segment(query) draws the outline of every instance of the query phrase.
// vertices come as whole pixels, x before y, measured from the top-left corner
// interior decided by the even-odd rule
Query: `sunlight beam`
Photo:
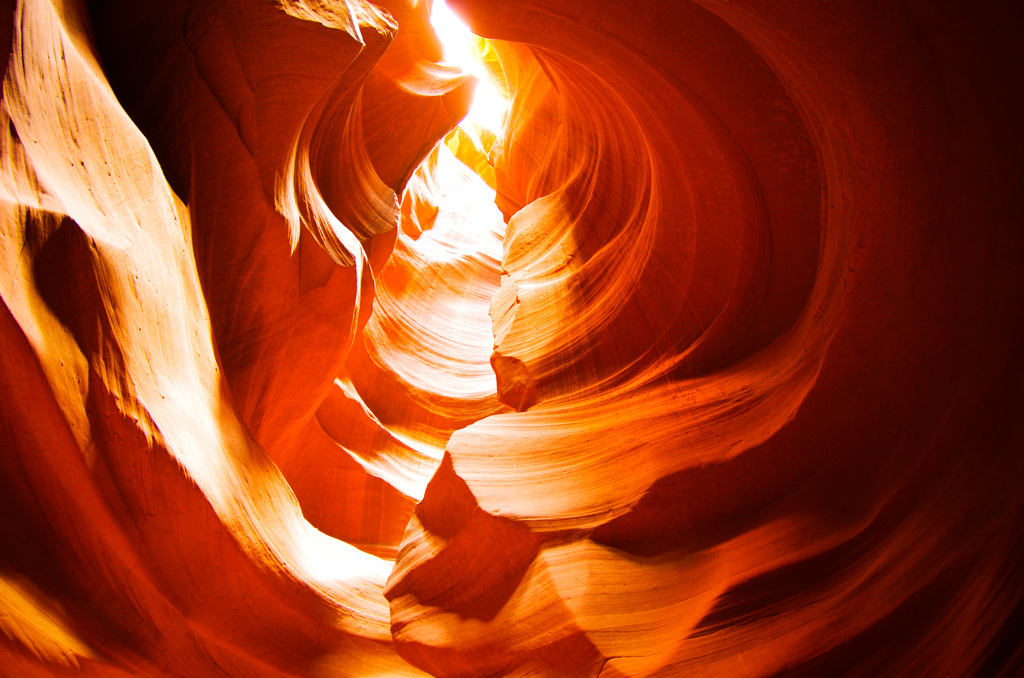
[[[474,123],[497,134],[502,129],[509,102],[501,88],[487,71],[481,59],[480,38],[474,35],[461,19],[451,11],[443,0],[434,0],[431,13],[430,21],[443,47],[444,63],[454,66],[477,77],[479,81],[476,88],[471,106],[465,119],[460,124],[466,132],[475,139],[477,135],[466,122]]]

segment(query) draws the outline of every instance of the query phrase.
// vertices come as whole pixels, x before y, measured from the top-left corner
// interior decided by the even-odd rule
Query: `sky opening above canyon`
[[[487,71],[481,58],[481,48],[482,39],[472,33],[468,26],[441,0],[435,0],[431,9],[430,22],[443,46],[444,62],[457,67],[477,77],[479,81],[475,90],[472,104],[466,116],[460,124],[471,137],[476,139],[475,131],[467,123],[474,123],[496,134],[501,130],[509,103],[501,88]]]

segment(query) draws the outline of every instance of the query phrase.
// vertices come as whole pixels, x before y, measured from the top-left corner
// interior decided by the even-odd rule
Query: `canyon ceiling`
[[[502,128],[462,124],[478,80],[446,62],[422,0],[4,0],[0,5],[4,73],[0,141],[0,676],[343,677],[1024,676],[1024,24],[1013,1],[451,0],[477,35],[483,65],[510,101]]]

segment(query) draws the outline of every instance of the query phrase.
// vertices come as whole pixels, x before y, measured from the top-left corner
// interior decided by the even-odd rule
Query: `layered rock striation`
[[[1020,221],[1024,25],[1010,3],[814,3],[453,0],[451,4],[487,42],[483,61],[510,99],[502,130],[456,127],[469,109],[476,79],[445,63],[423,0],[146,0],[21,0],[0,5],[5,53],[0,144],[0,674],[15,676],[916,676],[1015,676],[1024,670],[1022,615],[1024,236]]]

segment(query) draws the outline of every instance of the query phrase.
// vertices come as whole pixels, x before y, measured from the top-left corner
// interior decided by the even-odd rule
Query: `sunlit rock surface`
[[[456,125],[469,109],[476,80],[444,62],[426,2],[346,0],[21,0],[1,3],[5,71],[0,123],[0,676],[68,676],[1016,676],[1024,672],[1024,402],[1024,240],[1022,188],[1024,28],[1013,3],[818,3],[453,0],[452,6],[486,42],[482,61],[511,100],[502,130]]]

